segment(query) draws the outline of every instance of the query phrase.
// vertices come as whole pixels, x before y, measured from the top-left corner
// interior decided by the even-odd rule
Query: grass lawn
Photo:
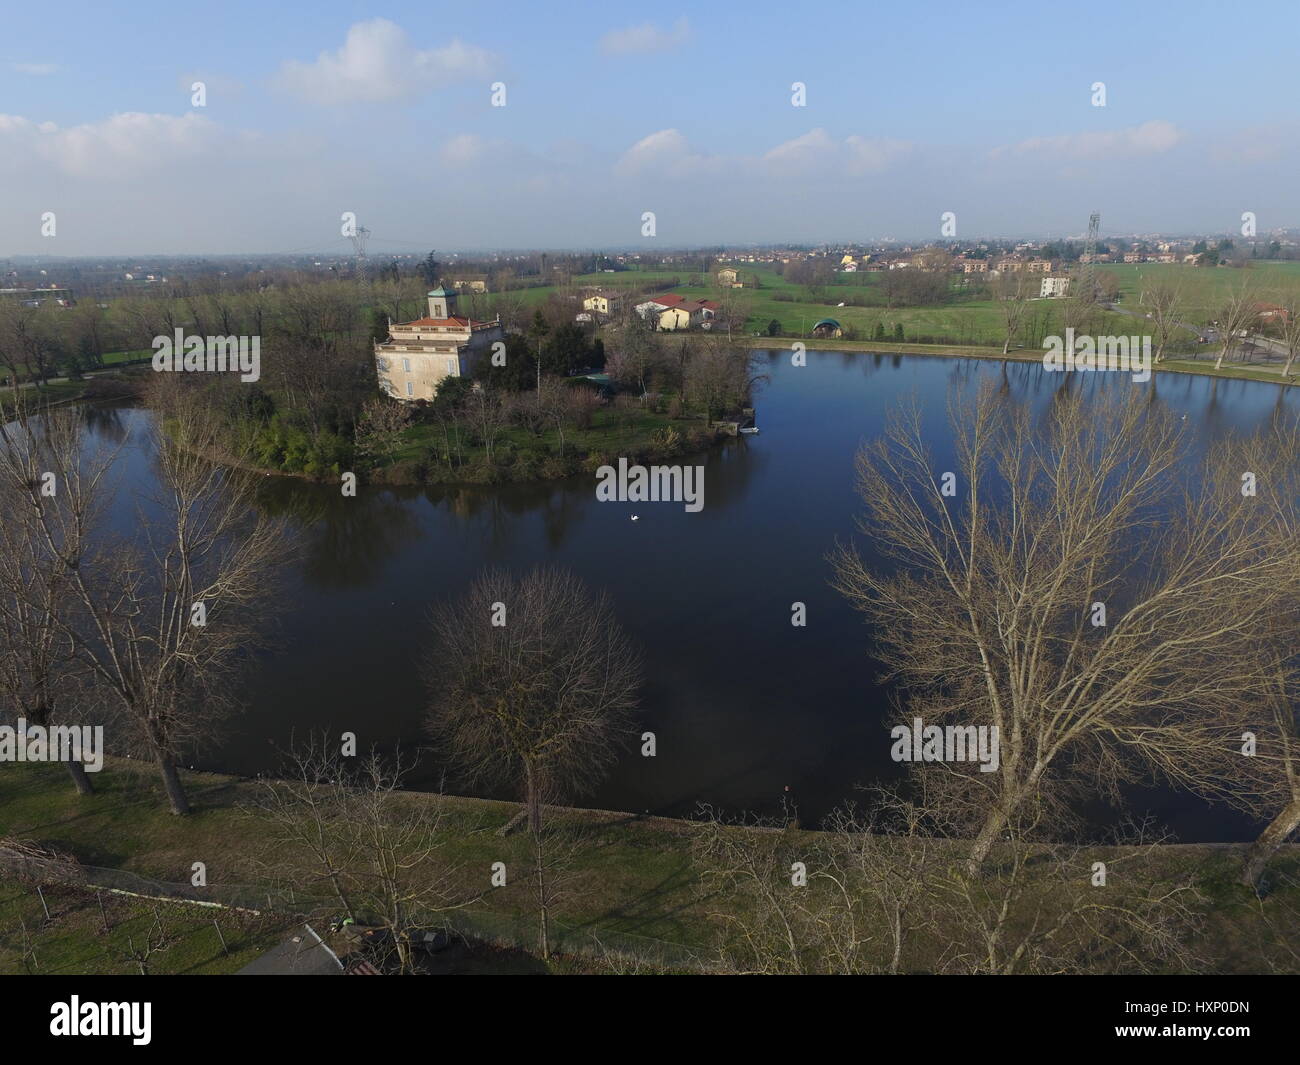
[[[206,863],[209,885],[254,893],[248,885],[273,885],[278,897],[280,883],[267,870],[281,857],[270,843],[267,831],[239,807],[255,798],[255,783],[196,771],[183,774],[196,811],[186,819],[170,816],[155,771],[150,765],[112,759],[94,781],[98,794],[78,798],[61,767],[26,763],[0,766],[0,835],[37,839],[77,858],[83,864],[123,870],[170,883],[188,885],[193,861]],[[551,815],[583,835],[581,859],[557,913],[561,943],[565,929],[585,943],[597,934],[610,944],[637,944],[678,954],[705,947],[706,921],[696,902],[683,822],[610,813],[573,811]],[[486,935],[531,931],[532,898],[527,873],[531,852],[527,834],[496,835],[518,810],[516,803],[450,797],[445,800],[446,864],[455,868],[460,896],[475,903],[459,914],[461,923]],[[489,884],[492,862],[505,861],[509,874],[507,886],[493,890]],[[13,971],[14,958],[0,950],[0,971]],[[408,792],[398,800],[423,804],[430,797]],[[17,886],[0,881],[0,899],[16,893]],[[309,888],[298,880],[298,905]],[[0,927],[11,927],[0,903]],[[211,931],[211,913],[201,916]],[[34,892],[29,903],[41,911]]]
[[[18,836],[53,845],[85,864],[122,869],[168,882],[187,883],[192,861],[205,861],[210,885],[260,885],[279,891],[285,881],[272,877],[284,856],[266,825],[246,809],[258,789],[252,781],[203,773],[182,773],[196,810],[189,818],[175,818],[167,810],[155,769],[146,764],[110,759],[92,797],[77,797],[60,766],[6,763],[0,770],[0,835]],[[560,947],[595,944],[667,959],[706,955],[711,938],[708,911],[735,903],[703,892],[688,846],[696,829],[688,822],[599,811],[553,810],[547,818],[572,830],[581,840],[554,915]],[[1262,904],[1232,883],[1241,855],[1236,847],[1190,845],[1161,847],[1145,873],[1157,879],[1191,867],[1208,902],[1197,944],[1218,972],[1258,971],[1265,955],[1294,968],[1283,940],[1300,910],[1300,848],[1291,848],[1276,860],[1276,869],[1288,876]],[[453,870],[458,897],[473,904],[458,913],[457,924],[484,937],[526,938],[532,926],[533,898],[528,873],[531,843],[525,833],[497,834],[519,812],[517,803],[450,797],[444,798],[444,849],[439,861]],[[24,972],[22,922],[41,931],[35,946],[42,971],[132,971],[113,935],[104,938],[95,900],[51,888],[52,926],[47,928],[33,889],[0,879],[0,971]],[[259,924],[229,915],[232,958],[222,956],[209,913],[190,907],[196,915],[176,918],[184,935],[158,971],[229,972],[278,939],[288,924],[271,919]],[[816,833],[765,833],[774,854],[811,852]],[[149,922],[150,904],[127,900],[109,914],[124,933]],[[299,907],[312,889],[307,877],[280,869],[296,886]],[[492,862],[506,864],[507,886],[489,887]],[[399,803],[426,804],[431,796],[404,792]],[[571,957],[552,966],[552,972],[585,968]],[[1096,855],[1106,860],[1126,848],[1097,847]],[[1081,890],[1087,890],[1087,869],[1080,873]]]
[[[0,876],[0,974],[69,975],[140,974],[134,957],[156,932],[156,918],[160,917],[164,947],[144,962],[151,973],[208,974],[233,973],[279,942],[295,922],[284,916],[257,916],[229,909],[162,903],[103,891],[97,900],[95,892],[62,885],[42,887],[49,918],[33,885]]]

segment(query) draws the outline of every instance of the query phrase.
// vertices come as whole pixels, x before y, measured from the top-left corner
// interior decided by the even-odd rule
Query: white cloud
[[[690,38],[689,21],[683,16],[677,20],[671,29],[664,29],[654,23],[649,23],[610,31],[603,35],[599,43],[600,51],[607,55],[640,54],[668,51],[681,46]]]
[[[653,133],[639,141],[626,151],[615,164],[615,174],[626,177],[647,174],[671,177],[683,177],[719,169],[723,164],[721,157],[698,154],[692,151],[686,138],[678,129],[670,128]]]
[[[56,74],[60,69],[59,64],[47,63],[14,62],[10,64],[11,69],[18,73],[34,76],[46,76]]]
[[[849,173],[856,175],[881,172],[911,153],[915,147],[910,142],[885,138],[865,138],[858,135],[850,135],[845,142],[845,152],[847,156],[847,169]]]
[[[820,172],[843,174],[854,176],[881,172],[911,151],[913,146],[909,142],[851,135],[842,142],[836,142],[825,129],[815,128],[810,132],[776,146],[763,155],[761,163],[773,176],[798,176]]]
[[[82,177],[114,177],[143,175],[165,164],[219,151],[225,136],[211,120],[192,112],[181,116],[127,112],[96,122],[62,128],[50,122],[38,123],[19,116],[0,115],[0,159],[40,161],[67,175]]]
[[[1129,156],[1158,154],[1170,150],[1183,139],[1183,133],[1173,124],[1164,120],[1151,120],[1141,125],[1120,130],[1089,132],[1028,139],[1014,145],[995,148],[990,154],[995,158],[1007,155],[1022,156],[1036,156],[1048,159],[1115,159]]]
[[[406,31],[387,19],[377,18],[350,26],[343,46],[335,52],[322,52],[314,62],[285,61],[276,80],[280,86],[310,102],[325,104],[387,101],[408,97],[427,90],[476,77],[488,77],[496,60],[489,51],[454,39],[440,49],[417,50]]]
[[[444,163],[450,166],[470,166],[480,161],[499,146],[499,142],[490,141],[475,134],[460,134],[445,142],[439,150],[439,156]]]

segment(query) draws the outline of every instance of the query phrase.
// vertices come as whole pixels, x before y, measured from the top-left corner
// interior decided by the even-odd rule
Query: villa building
[[[479,322],[455,313],[456,292],[440,286],[427,294],[429,313],[427,317],[400,324],[389,323],[389,338],[374,346],[379,385],[384,392],[392,397],[408,401],[433,399],[438,385],[448,376],[471,376],[479,358],[494,342],[503,340],[504,334],[499,318],[493,322]]]

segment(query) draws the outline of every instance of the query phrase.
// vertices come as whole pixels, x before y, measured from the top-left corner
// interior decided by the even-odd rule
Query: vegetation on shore
[[[788,857],[799,856],[817,873],[817,855],[834,837],[795,828],[725,825],[556,807],[548,819],[584,840],[574,852],[552,923],[560,946],[550,971],[632,972],[719,966],[719,944],[743,929],[720,917],[728,905],[709,872],[735,866],[705,860],[699,848],[717,834],[774,869],[774,885],[789,884]],[[285,883],[268,864],[276,830],[255,814],[261,787],[256,781],[183,770],[195,809],[187,819],[169,815],[155,776],[139,763],[110,758],[92,796],[76,796],[57,765],[8,764],[0,768],[0,835],[37,840],[71,855],[84,865],[119,870],[188,887],[194,861],[205,862],[216,899],[223,885],[284,899]],[[1140,845],[1098,845],[1079,855],[1073,875],[1086,887],[1092,860],[1110,862],[1114,876],[1159,886],[1188,878],[1199,899],[1188,945],[1204,967],[1216,972],[1295,971],[1298,963],[1292,938],[1300,908],[1300,847],[1289,846],[1277,860],[1275,891],[1262,901],[1234,882],[1243,847],[1216,845],[1164,845],[1156,853]],[[536,904],[528,875],[530,841],[526,832],[498,833],[517,818],[519,803],[402,792],[395,796],[397,807],[441,805],[441,864],[453,871],[457,901],[473,901],[455,916],[456,928],[529,946],[527,918]],[[195,918],[191,945],[158,960],[157,972],[233,971],[290,925],[312,894],[327,895],[329,889],[298,879],[297,902],[228,937],[235,954],[223,960],[207,913]],[[45,946],[36,945],[47,971],[97,964],[91,958],[112,956],[101,938],[82,939],[74,929],[99,917],[92,907],[71,928],[54,921]],[[25,913],[30,936],[41,932],[40,907],[32,885],[0,878],[0,912]],[[22,928],[6,921],[0,952],[0,972],[23,972]],[[917,868],[902,857],[927,847],[920,839],[893,843],[900,873]],[[753,918],[762,911],[759,898],[745,890],[730,898]],[[499,889],[490,886],[493,861],[519,873]],[[929,841],[959,864],[959,842]],[[315,917],[320,928],[339,912],[327,902]],[[1026,930],[1013,925],[1003,931],[1011,943]],[[835,963],[805,960],[810,971]],[[918,907],[907,920],[920,921],[925,908]],[[141,903],[135,909],[142,923],[148,908]]]

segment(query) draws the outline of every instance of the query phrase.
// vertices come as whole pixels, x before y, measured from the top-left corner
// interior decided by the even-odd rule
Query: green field
[[[1280,262],[1258,261],[1243,269],[1220,267],[1198,267],[1182,264],[1136,264],[1098,267],[1098,272],[1114,276],[1119,284],[1123,305],[1138,311],[1142,285],[1154,282],[1168,282],[1177,284],[1187,305],[1186,320],[1202,325],[1217,317],[1219,306],[1231,290],[1244,284],[1257,289],[1261,302],[1275,302],[1284,292],[1300,290],[1300,262]]]

